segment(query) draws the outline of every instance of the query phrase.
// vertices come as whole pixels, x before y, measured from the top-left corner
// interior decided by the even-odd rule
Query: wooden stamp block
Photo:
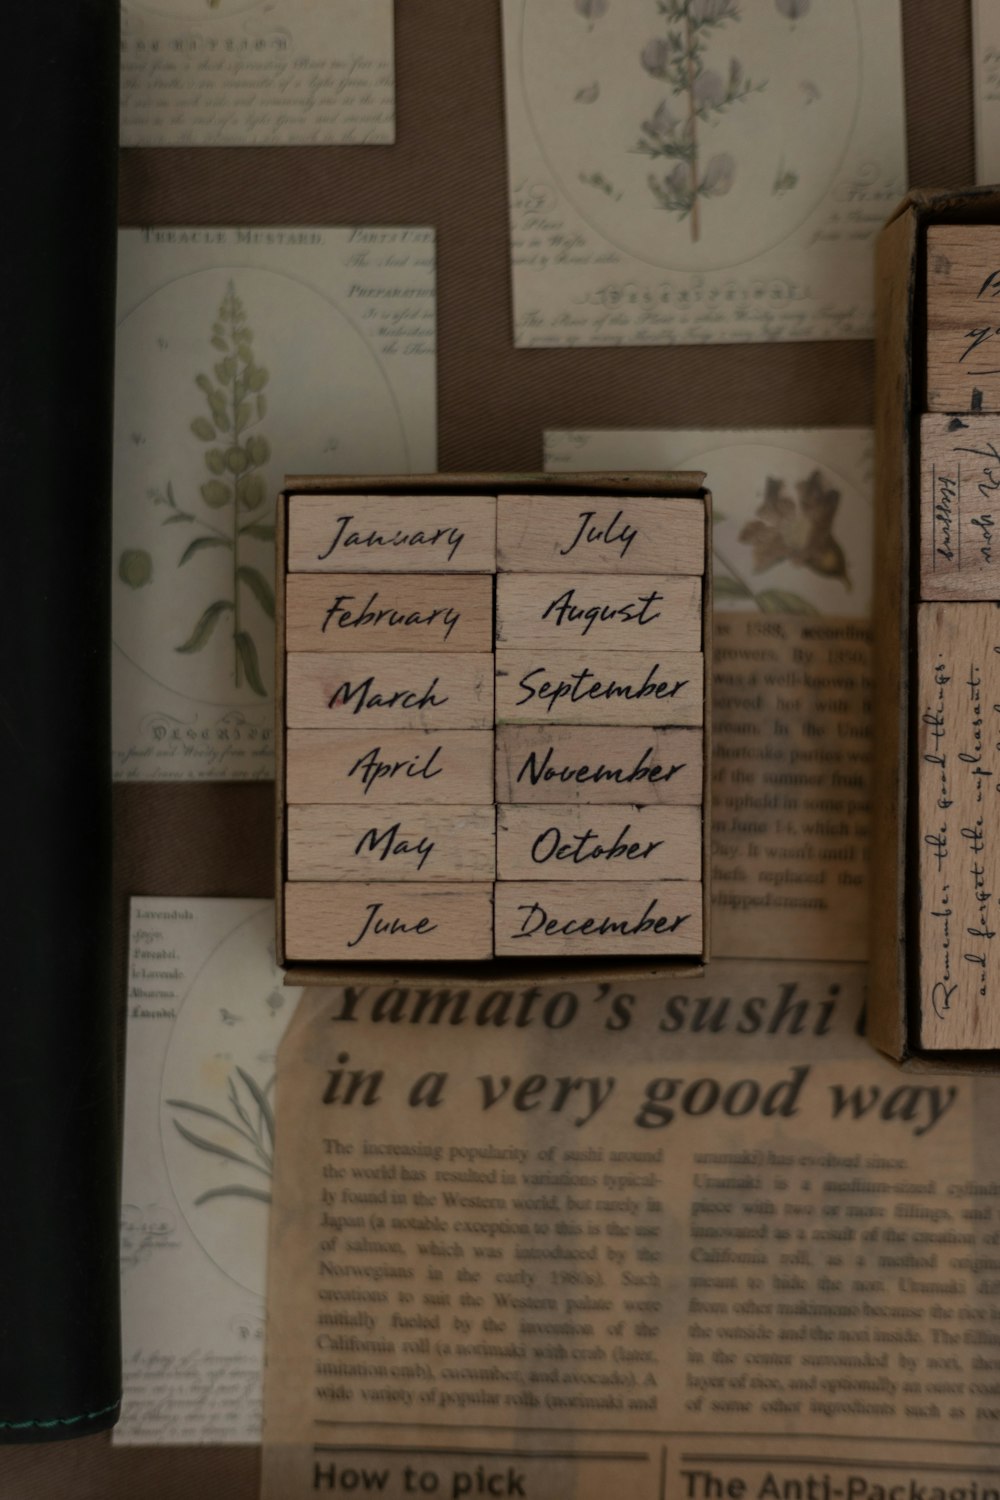
[[[650,652],[562,651],[544,650],[499,650],[496,655],[496,723],[526,723],[689,726],[703,723],[704,659],[700,652]]]
[[[440,805],[491,805],[494,800],[494,736],[488,731],[373,730],[291,730],[287,733],[285,762],[287,803],[360,804],[371,807],[435,804]]]
[[[497,644],[505,647],[588,648],[609,650],[696,651],[702,650],[702,579],[685,575],[672,576],[504,573],[497,576]]]
[[[287,958],[361,962],[386,959],[404,963],[484,959],[493,956],[491,884],[444,885],[400,883],[305,883],[287,883],[283,891]]]
[[[355,651],[485,653],[492,650],[493,622],[493,581],[491,575],[375,574],[292,574],[287,577],[285,611],[286,649],[291,652],[320,651]]]
[[[498,803],[549,804],[583,803],[624,804],[698,805],[703,799],[703,740],[698,728],[681,729],[508,725],[496,730],[496,798]]]
[[[1000,600],[1000,415],[924,415],[921,424],[921,512],[920,519],[921,597],[930,600]]]
[[[493,656],[485,654],[419,653],[293,653],[287,657],[286,713],[289,727],[356,728],[490,728],[493,721]]]
[[[1000,225],[931,225],[927,232],[927,407],[930,411],[955,413],[1000,410]]]
[[[398,806],[387,809],[327,805],[289,806],[287,825],[288,878],[292,881],[415,881],[425,883],[494,880],[496,859],[495,808],[483,806]]]
[[[543,573],[683,574],[702,575],[705,569],[706,521],[704,505],[691,498],[651,498],[544,495],[505,495],[497,501],[497,569],[504,571]]]
[[[975,603],[920,604],[918,611],[918,682],[916,689],[918,800],[920,1041],[928,1048],[996,1048],[1000,1044],[1000,749],[1000,610],[995,605]]]
[[[699,881],[702,873],[702,815],[700,807],[560,805],[539,806],[523,805],[499,806],[497,822],[497,862],[499,878],[504,881],[572,880],[587,881]]]
[[[495,949],[498,956],[526,954],[552,956],[596,954],[616,956],[641,953],[665,955],[700,954],[702,943],[702,885],[694,882],[499,882],[495,888]]]
[[[487,496],[337,495],[323,496],[292,495],[289,502],[288,567],[291,572],[492,572],[496,564],[496,500]]]

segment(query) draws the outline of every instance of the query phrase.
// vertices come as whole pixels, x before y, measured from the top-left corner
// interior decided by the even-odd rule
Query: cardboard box
[[[901,203],[879,236],[876,258],[876,411],[875,724],[871,989],[867,1017],[868,1037],[879,1050],[908,1068],[927,1070],[1000,1072],[1000,1053],[991,1051],[931,1051],[920,1047],[917,984],[919,908],[916,838],[916,627],[920,588],[921,417],[927,409],[927,230],[935,225],[1000,224],[1000,190],[986,187],[961,192],[912,191]]]
[[[276,532],[276,934],[276,958],[286,969],[286,984],[342,984],[352,982],[455,984],[490,984],[593,980],[628,981],[700,972],[710,953],[710,876],[708,840],[710,825],[711,667],[711,508],[703,474],[686,471],[628,474],[537,475],[456,474],[386,477],[289,477],[278,502]],[[285,622],[291,496],[335,496],[339,494],[412,497],[449,495],[489,498],[506,495],[587,498],[640,496],[693,499],[704,509],[704,570],[699,600],[704,671],[703,760],[701,775],[701,941],[696,955],[673,958],[639,953],[632,957],[533,957],[441,962],[305,962],[287,954],[284,891],[288,876],[287,778],[288,736],[286,705],[287,677]],[[651,801],[637,791],[634,802]],[[352,572],[352,565],[345,562],[344,573]],[[584,892],[589,882],[579,882]]]

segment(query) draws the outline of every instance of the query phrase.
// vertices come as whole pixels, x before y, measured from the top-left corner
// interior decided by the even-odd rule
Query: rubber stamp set
[[[1000,385],[1000,228],[982,225],[931,226],[927,239],[927,411],[921,419],[920,590],[917,625],[919,744],[920,975],[921,1041],[928,1047],[995,1047],[1000,1044],[1000,723]]]
[[[879,254],[878,432],[877,633],[873,987],[871,1034],[879,1046],[900,1060],[924,1056],[940,1065],[942,1052],[976,1067],[1000,1043],[1000,229],[995,192],[912,195],[882,233]]]
[[[488,483],[482,475],[421,480],[289,482],[279,520],[278,807],[279,950],[287,965],[464,964],[510,968],[515,960],[593,961],[704,960],[706,945],[705,909],[707,501],[698,476],[646,476],[647,483],[608,475],[561,485],[540,477]]]

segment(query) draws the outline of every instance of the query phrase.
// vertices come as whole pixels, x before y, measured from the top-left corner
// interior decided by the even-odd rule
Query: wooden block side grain
[[[504,571],[543,573],[677,574],[698,575],[704,573],[706,516],[704,502],[695,498],[501,495],[497,507],[497,569]]]
[[[1000,410],[1000,225],[960,225],[931,225],[927,232],[927,407],[929,411],[953,413]]]
[[[287,883],[284,888],[286,956],[295,961],[325,960],[359,962],[378,960],[412,963],[486,959],[493,955],[491,884],[442,885],[399,883],[302,883]]]
[[[695,882],[499,882],[495,888],[495,948],[498,956],[538,955],[550,956],[655,954],[664,956],[700,954],[702,942],[702,885]]]
[[[697,652],[604,652],[582,648],[577,651],[531,650],[498,650],[496,654],[496,723],[527,723],[684,726],[701,725],[704,715],[704,657]]]
[[[287,828],[288,877],[290,881],[350,881],[483,882],[495,879],[496,855],[495,808],[483,806],[402,805],[387,809],[323,805],[289,805]]]
[[[921,597],[927,600],[1000,600],[1000,415],[954,415],[932,414],[922,417],[920,466],[921,476],[920,535]]]
[[[546,647],[573,649],[579,646],[608,650],[702,650],[702,582],[697,576],[676,576],[502,573],[497,576],[497,645],[509,648]]]
[[[485,654],[415,653],[291,653],[287,658],[286,719],[291,728],[365,727],[446,729],[491,727],[493,722],[493,656]]]
[[[623,804],[698,805],[703,796],[703,737],[700,728],[633,728],[508,725],[496,729],[496,798],[499,803],[553,804],[580,803]]]
[[[493,641],[493,575],[377,574],[289,574],[286,582],[285,637],[287,651],[394,652],[491,652]]]
[[[288,803],[380,806],[425,805],[491,805],[494,800],[494,737],[490,731],[360,730],[305,730],[288,730],[286,745],[286,799]]]
[[[919,948],[920,1044],[930,1049],[1000,1048],[1000,793],[1000,609],[990,603],[922,603],[918,610],[918,663],[915,703],[918,781],[916,852],[919,881]]]
[[[288,569],[293,572],[493,572],[496,564],[496,500],[492,496],[382,495],[335,495],[325,496],[291,495],[289,502]]]
[[[497,809],[497,870],[501,881],[700,881],[702,865],[702,816],[700,807],[562,805],[536,806],[507,804]]]

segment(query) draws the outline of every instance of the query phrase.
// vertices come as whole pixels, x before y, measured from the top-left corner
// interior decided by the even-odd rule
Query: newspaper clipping
[[[998,1500],[1000,1464],[1000,1169],[991,1144],[1000,1125],[1000,1092],[987,1078],[902,1074],[863,1039],[864,971],[860,965],[718,962],[699,978],[517,989],[371,985],[307,992],[279,1053],[265,1406],[264,1495],[270,1500],[320,1494],[559,1497],[709,1500]]]

